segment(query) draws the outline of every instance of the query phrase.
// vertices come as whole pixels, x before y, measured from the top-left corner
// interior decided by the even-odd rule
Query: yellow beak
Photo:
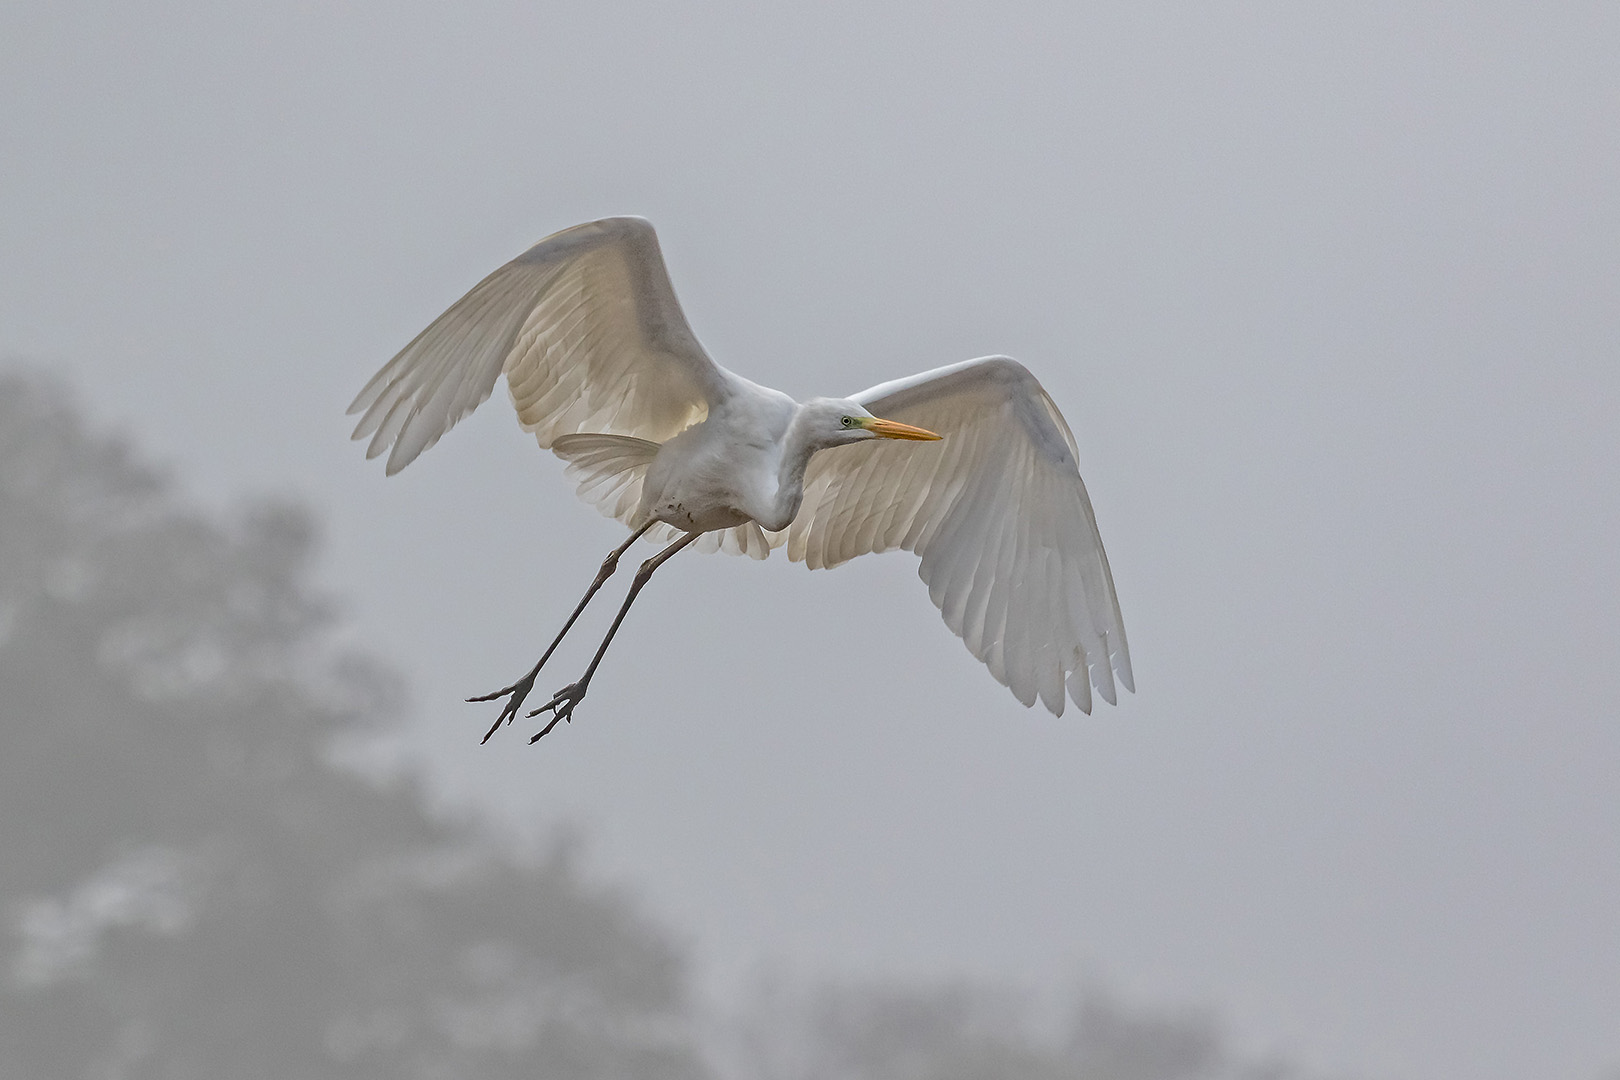
[[[924,441],[942,440],[943,436],[929,430],[886,419],[874,418],[865,421],[863,427],[884,438]]]

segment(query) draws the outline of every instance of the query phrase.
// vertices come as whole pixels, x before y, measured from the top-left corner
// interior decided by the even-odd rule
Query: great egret
[[[632,529],[631,537],[607,556],[589,589],[537,665],[516,683],[469,701],[508,700],[484,740],[516,715],[541,669],[630,545],[643,535],[672,542],[644,563],[584,675],[527,715],[553,714],[534,742],[574,712],[635,597],[655,570],[688,544],[764,558],[778,545],[811,568],[833,567],[863,553],[905,549],[920,555],[919,573],[950,629],[1022,703],[1064,712],[1064,689],[1089,714],[1092,688],[1114,704],[1116,682],[1134,690],[1125,633],[1107,560],[1077,463],[1076,441],[1055,404],[1027,369],[1006,356],[975,359],[874,386],[849,398],[818,398],[802,403],[715,365],[691,331],[671,286],[653,227],[641,218],[617,217],[575,226],[548,237],[488,276],[418,335],[368,382],[348,410],[363,413],[352,437],[369,438],[368,459],[388,451],[386,473],[401,470],[486,398],[503,372],[521,425],[564,461],[582,497]]]

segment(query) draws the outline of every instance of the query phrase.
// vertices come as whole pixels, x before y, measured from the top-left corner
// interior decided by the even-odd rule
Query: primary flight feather
[[[812,568],[833,567],[861,554],[904,548],[920,556],[919,573],[949,627],[1021,702],[1063,713],[1065,694],[1089,713],[1093,691],[1114,704],[1117,684],[1134,690],[1127,643],[1106,555],[1078,467],[1076,442],[1056,405],[1026,368],[1007,357],[984,357],[888,382],[846,398],[797,401],[715,365],[690,329],[668,278],[655,233],[646,220],[621,216],[580,225],[550,236],[491,274],[419,334],[366,384],[348,411],[362,414],[353,437],[369,439],[368,458],[386,454],[389,475],[408,464],[487,398],[503,373],[521,425],[564,461],[583,498],[631,528],[631,538],[609,555],[588,592],[535,668],[511,686],[473,700],[508,699],[490,734],[515,715],[547,659],[634,540],[648,534],[671,542],[644,565],[585,675],[528,715],[554,714],[537,739],[572,713],[635,597],[656,568],[686,545],[765,557],[777,546]]]

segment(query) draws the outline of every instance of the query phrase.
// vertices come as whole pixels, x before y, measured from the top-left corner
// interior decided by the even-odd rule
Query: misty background
[[[1368,1077],[1605,1077],[1620,1060],[1620,670],[1616,666],[1620,346],[1620,11],[1608,4],[924,5],[113,5],[68,3],[0,8],[0,349],[15,361],[4,398],[4,681],[7,1055],[29,1074],[221,1074],[210,1010],[293,1000],[266,1075],[345,1070],[536,1070],[540,1031],[560,1074],[904,1075],[996,1046],[1001,1075],[1192,1076],[1271,1066]],[[1025,712],[949,635],[903,554],[814,574],[785,561],[683,556],[643,596],[575,722],[534,748],[516,731],[476,744],[494,712],[460,702],[525,672],[623,530],[583,506],[498,397],[397,478],[364,461],[341,412],[370,373],[482,275],[552,230],[613,212],[651,218],[693,327],[720,364],[799,396],[840,392],[991,351],[1016,355],[1040,377],[1073,426],[1128,626],[1140,692],[1090,717]],[[1192,1047],[1139,1072],[1098,1072],[1104,1032],[1143,1028],[1152,1047]],[[394,779],[380,790],[324,763],[340,732],[344,758]],[[589,632],[552,662],[559,686],[588,658]]]

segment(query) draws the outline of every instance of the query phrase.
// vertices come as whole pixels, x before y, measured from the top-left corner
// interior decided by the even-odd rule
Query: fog
[[[851,1032],[893,993],[931,1003],[934,1028],[999,1032],[1005,1010],[1048,1016],[1046,1048],[1076,1045],[1065,994],[1091,983],[1141,1009],[1214,1009],[1226,1060],[1373,1077],[1601,1076],[1620,1059],[1620,729],[1615,725],[1620,346],[1616,12],[1608,5],[894,6],[283,6],[62,4],[0,11],[0,353],[63,377],[94,431],[122,431],[177,478],[183,512],[245,545],[270,527],[243,507],[275,495],[325,537],[299,573],[337,608],[322,647],[380,658],[301,744],[358,717],[384,733],[413,793],[397,824],[318,858],[312,830],[287,828],[292,859],[385,857],[388,843],[441,843],[439,811],[496,848],[510,912],[468,886],[467,942],[491,919],[545,928],[544,881],[627,890],[640,906],[624,932],[686,964],[635,1007],[685,1069],[721,1069],[702,1027],[784,971],[794,1018],[765,1026]],[[343,409],[373,370],[483,274],[547,232],[611,212],[651,217],[693,327],[720,364],[797,395],[836,393],[987,352],[1011,353],[1036,372],[1071,422],[1119,589],[1140,692],[1087,718],[1024,711],[943,628],[905,554],[866,558],[832,572],[694,554],[671,563],[644,593],[574,722],[534,748],[513,732],[477,745],[494,712],[460,702],[526,671],[622,530],[583,505],[496,398],[404,473],[389,479],[350,442]],[[26,913],[65,910],[125,869],[180,881],[190,841],[108,808],[15,877],[9,957],[24,956]],[[158,752],[203,736],[151,706],[62,705],[5,683],[6,739],[66,731],[159,760],[119,775],[137,802],[214,776],[219,764]],[[25,671],[58,688],[119,651],[46,649]],[[16,783],[6,844],[43,842],[58,815]],[[46,563],[7,547],[6,579],[39,589]],[[825,986],[862,987],[854,1014],[816,1009]],[[585,836],[566,872],[550,859],[562,823]],[[559,684],[587,659],[589,633],[556,660]],[[143,578],[128,603],[162,608],[169,594]],[[38,1069],[83,1075],[91,1047]],[[241,958],[207,961],[226,987],[241,981]],[[8,507],[7,535],[49,537]],[[28,771],[68,767],[44,744]]]
[[[309,584],[315,532],[307,512],[289,502],[259,501],[222,520],[201,515],[127,443],[86,428],[68,392],[37,373],[0,376],[0,761],[4,761],[0,891],[7,917],[0,1005],[0,1071],[49,1077],[460,1076],[852,1078],[961,1077],[1180,1080],[1300,1076],[1288,1065],[1235,1055],[1208,1014],[1124,1006],[1096,985],[1071,998],[1055,1031],[1033,997],[985,984],[832,983],[762,968],[744,995],[728,1003],[698,1001],[678,933],[650,919],[628,891],[582,871],[578,833],[557,828],[545,843],[525,843],[486,819],[435,809],[416,769],[380,770],[375,743],[397,734],[397,674],[332,635],[331,603]]]

